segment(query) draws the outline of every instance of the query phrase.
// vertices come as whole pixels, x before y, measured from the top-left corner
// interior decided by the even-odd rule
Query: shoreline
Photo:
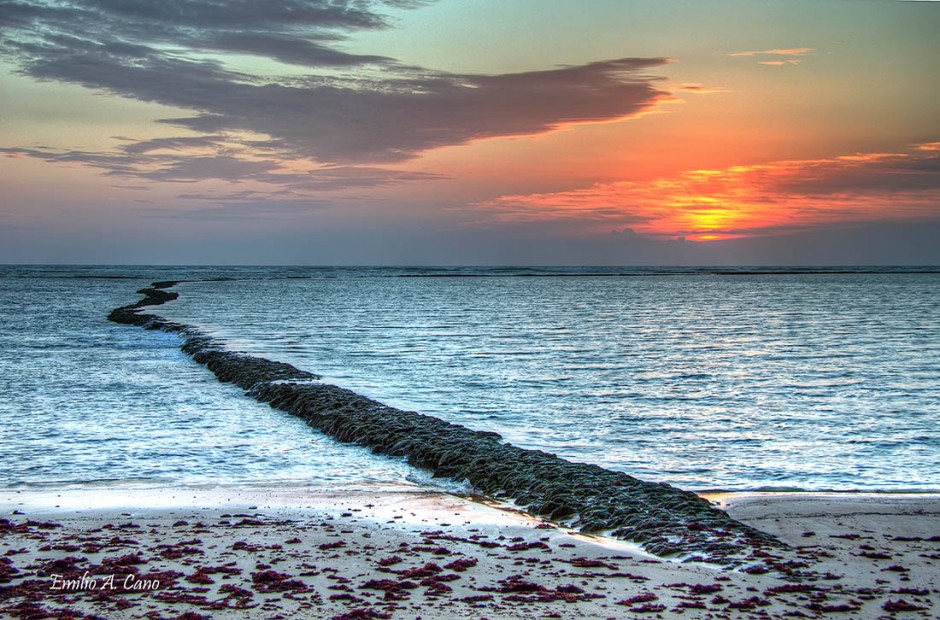
[[[574,526],[533,514],[518,506],[482,495],[477,495],[407,483],[365,483],[343,487],[309,486],[301,483],[279,484],[258,483],[244,484],[205,484],[137,485],[105,484],[62,486],[43,488],[0,488],[0,516],[19,510],[50,516],[65,512],[132,510],[138,511],[237,507],[241,509],[251,507],[269,509],[328,509],[337,499],[358,501],[400,498],[408,501],[435,497],[450,498],[457,503],[480,507],[495,514],[521,515],[533,523],[550,523],[561,529],[577,530]],[[940,502],[940,491],[855,491],[851,490],[801,491],[709,491],[689,491],[711,504],[736,512],[745,512],[756,506],[797,505],[803,500],[835,506],[863,504],[873,506]],[[592,533],[587,536],[594,539],[604,539],[603,533]],[[610,537],[613,542],[624,543],[621,539]],[[677,560],[669,557],[660,557],[664,560]]]
[[[319,376],[283,363],[227,351],[223,343],[194,328],[141,311],[178,297],[171,280],[140,290],[143,300],[114,310],[109,319],[172,333],[182,338],[181,349],[213,372],[220,381],[234,383],[254,398],[291,413],[336,439],[369,447],[377,453],[401,457],[442,479],[470,480],[465,487],[488,497],[455,495],[452,489],[389,484],[329,487],[279,483],[157,486],[101,482],[81,486],[0,490],[0,617],[41,618],[266,618],[309,617],[351,620],[362,618],[664,618],[849,617],[853,618],[932,617],[940,605],[940,494],[927,492],[803,491],[691,492],[506,444],[501,437],[385,405],[321,381]]]
[[[501,501],[512,501],[529,512],[578,528],[582,533],[609,532],[611,536],[639,544],[650,553],[720,564],[739,565],[758,560],[764,553],[789,553],[786,545],[764,532],[737,521],[695,494],[664,483],[653,483],[594,465],[572,462],[542,451],[525,449],[506,443],[498,433],[474,430],[433,417],[391,407],[343,388],[320,382],[320,376],[282,362],[228,351],[221,342],[196,328],[141,311],[179,298],[179,293],[167,290],[186,280],[165,280],[137,291],[144,299],[115,309],[107,316],[112,322],[175,333],[183,339],[181,350],[214,373],[221,382],[234,383],[253,398],[298,417],[333,439],[370,448],[374,453],[407,458],[408,463],[440,477],[468,483],[480,493]]]
[[[723,618],[784,617],[923,618],[940,607],[940,494],[731,494],[717,498],[732,516],[775,535],[795,549],[784,571],[663,561],[622,540],[586,535],[503,506],[495,506],[442,492],[414,490],[310,490],[276,487],[241,490],[221,487],[94,491],[80,490],[0,491],[0,613],[13,617],[196,618],[293,617],[342,618],[640,618],[644,617]],[[77,584],[73,590],[52,590],[53,574]],[[102,591],[109,575],[116,575],[117,588]],[[149,581],[161,582],[154,590],[132,588]]]

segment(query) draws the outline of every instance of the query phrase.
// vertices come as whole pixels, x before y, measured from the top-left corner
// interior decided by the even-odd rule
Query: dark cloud
[[[129,23],[153,23],[164,27],[175,26],[182,28],[233,28],[254,27],[261,30],[283,27],[312,26],[319,28],[376,28],[384,25],[384,21],[370,9],[371,2],[287,0],[272,3],[253,0],[225,0],[208,2],[204,0],[165,0],[158,2],[147,0],[83,0],[80,5],[100,16],[107,16],[116,20],[125,20]]]
[[[137,168],[134,160],[125,156],[107,153],[99,153],[80,151],[58,151],[43,147],[31,148],[0,147],[0,153],[13,157],[29,157],[55,163],[76,163],[106,170],[110,174],[117,175],[136,176]]]
[[[541,133],[568,123],[608,120],[637,114],[669,95],[642,73],[663,64],[668,60],[626,58],[539,71],[499,75],[456,75],[403,66],[386,57],[349,54],[338,47],[349,32],[388,27],[381,6],[417,6],[414,2],[298,0],[270,3],[228,0],[209,2],[193,0],[89,0],[82,2],[25,1],[0,3],[0,22],[5,23],[0,52],[17,63],[23,73],[40,79],[69,82],[131,98],[190,110],[192,115],[163,121],[201,132],[251,132],[268,136],[264,147],[282,156],[351,164],[403,161],[429,149],[489,137]],[[199,54],[206,51],[247,53],[306,67],[305,76],[279,77],[245,74]],[[145,144],[127,153],[146,153],[152,144]],[[357,68],[345,76],[336,69]]]
[[[271,136],[283,149],[320,160],[343,162],[381,162],[406,160],[425,150],[487,137],[542,133],[566,123],[604,120],[636,114],[666,95],[634,72],[664,62],[660,60],[623,59],[549,71],[491,76],[438,76],[406,81],[370,84],[365,88],[349,88],[336,86],[290,87],[273,84],[258,86],[228,83],[226,95],[197,107],[214,113],[176,122],[192,129],[248,129]],[[279,113],[266,113],[275,105]]]
[[[84,0],[78,1],[23,0],[0,2],[0,18],[7,28],[41,35],[66,33],[89,40],[132,41],[147,41],[175,43],[198,48],[198,42],[208,36],[219,38],[228,33],[261,33],[280,32],[305,40],[334,40],[342,37],[342,32],[386,28],[386,20],[376,9],[382,6],[398,4],[376,1],[359,0],[345,2],[341,0],[280,0],[276,2],[259,2],[255,0],[163,0],[156,2],[149,0]],[[240,44],[236,41],[231,49],[237,51]]]
[[[392,59],[381,56],[348,54],[319,43],[284,35],[261,33],[223,33],[215,37],[200,42],[199,46],[205,49],[212,49],[264,56],[289,64],[312,66],[351,66],[363,64],[392,64]]]
[[[936,191],[940,190],[940,151],[916,151],[910,154],[888,154],[881,156],[864,156],[840,158],[811,163],[801,168],[798,174],[780,181],[777,185],[777,190],[810,195],[850,194],[869,195]]]
[[[264,175],[278,168],[279,164],[272,161],[250,161],[229,156],[208,156],[204,157],[189,157],[181,161],[175,161],[152,171],[144,172],[140,171],[135,173],[137,177],[163,181],[188,182],[209,179],[216,179],[239,180],[256,178],[260,175]]]
[[[142,154],[160,150],[184,150],[196,148],[209,148],[216,147],[222,143],[221,137],[216,136],[198,136],[194,137],[182,137],[162,138],[140,141],[134,141],[127,138],[122,138],[125,140],[130,140],[132,143],[125,146],[123,150],[128,154]]]
[[[30,157],[54,163],[76,163],[103,170],[107,176],[130,177],[167,182],[195,182],[205,180],[254,181],[284,188],[283,194],[310,191],[321,191],[373,187],[408,182],[434,180],[444,177],[432,173],[410,172],[371,166],[326,166],[306,172],[283,172],[281,162],[271,159],[252,159],[229,154],[230,146],[220,137],[194,137],[190,138],[163,138],[128,144],[120,152],[104,153],[81,151],[58,151],[46,148],[0,148],[0,153],[13,157]],[[212,154],[180,156],[176,154],[154,152],[196,147],[211,147]],[[199,194],[201,198],[212,200],[224,200],[218,196]],[[280,195],[277,191],[264,193],[268,198],[276,198]],[[139,186],[123,186],[140,190]],[[183,196],[192,199],[196,195]]]

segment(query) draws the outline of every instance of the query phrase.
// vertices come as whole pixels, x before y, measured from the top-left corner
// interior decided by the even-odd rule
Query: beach
[[[194,618],[566,618],[935,617],[940,595],[940,496],[909,494],[735,494],[707,496],[734,518],[774,535],[790,546],[785,558],[742,569],[672,561],[650,555],[636,545],[602,536],[588,536],[499,504],[438,492],[409,489],[334,491],[258,487],[246,489],[200,488],[118,490],[4,491],[0,497],[0,554],[3,558],[0,610],[9,617]]]
[[[664,338],[655,317],[636,329],[624,313],[616,343],[656,342],[652,349],[605,349],[607,317],[589,314],[576,331],[540,316],[523,338],[512,319],[495,327],[481,318],[502,315],[489,307],[473,318],[450,314],[468,290],[531,292],[549,298],[607,297],[700,291],[703,274],[660,276],[506,278],[492,275],[418,280],[413,273],[352,270],[340,278],[264,269],[238,280],[226,272],[194,271],[175,281],[154,269],[140,300],[127,306],[128,282],[29,271],[11,276],[7,298],[29,302],[29,338],[7,337],[12,381],[0,430],[8,479],[0,500],[0,615],[18,618],[643,618],[934,617],[937,609],[940,497],[934,490],[932,394],[931,353],[912,340],[882,361],[883,346],[855,329],[867,320],[853,311],[841,316],[844,357],[832,357],[827,344],[791,330],[789,317],[767,336],[761,322],[718,330],[690,319],[695,338],[678,328]],[[901,334],[930,338],[913,326],[931,274],[910,280],[862,273],[880,287],[902,286],[912,313],[894,313]],[[851,274],[822,281],[794,275],[793,290],[822,294],[840,285],[834,300],[845,300],[864,283]],[[743,281],[720,275],[713,292],[739,290],[758,296],[785,274]],[[869,382],[842,363],[864,353],[887,370]],[[385,320],[409,305],[410,292],[438,296],[410,319]],[[319,296],[324,308],[287,320],[307,295]],[[345,339],[364,334],[376,340],[347,359]],[[783,299],[766,320],[807,314]],[[426,369],[410,377],[388,346]],[[535,368],[565,358],[570,376]],[[57,312],[56,300],[77,295],[74,314]],[[393,300],[395,307],[361,305],[363,299]],[[674,312],[669,303],[656,311],[661,318]],[[329,317],[358,316],[348,325]],[[450,379],[476,377],[458,388]],[[538,355],[536,366],[515,363]]]
[[[940,111],[934,60],[940,56],[940,1],[656,1],[228,0],[0,0],[0,188],[0,619],[33,620],[332,620],[931,619],[940,617]]]

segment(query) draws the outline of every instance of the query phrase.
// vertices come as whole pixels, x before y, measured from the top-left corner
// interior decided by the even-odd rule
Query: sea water
[[[422,481],[422,476],[401,462],[377,457],[365,449],[341,445],[311,429],[299,419],[245,397],[239,388],[219,383],[214,376],[179,350],[179,336],[111,323],[105,318],[112,308],[140,299],[135,291],[153,281],[176,276],[203,277],[204,271],[130,268],[29,268],[0,268],[0,487],[31,488],[208,485],[269,485],[300,484],[321,487],[368,487],[385,484],[410,484],[409,477]]]
[[[940,490],[940,274],[905,270],[542,269],[72,268],[5,268],[0,299],[0,460],[9,486],[58,485],[100,481],[147,484],[210,483],[292,483],[318,486],[431,481],[403,463],[329,440],[296,419],[243,396],[179,352],[177,336],[106,323],[109,309],[137,299],[133,291],[156,279],[204,280],[178,284],[179,299],[148,311],[195,326],[226,343],[228,349],[290,363],[386,404],[435,416],[478,430],[498,431],[508,442],[691,489]]]

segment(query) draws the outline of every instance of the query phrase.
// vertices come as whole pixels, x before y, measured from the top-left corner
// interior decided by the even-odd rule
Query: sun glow
[[[931,174],[936,158],[933,142],[915,147],[910,153],[862,153],[815,160],[786,161],[748,166],[734,166],[720,170],[692,170],[676,176],[647,182],[619,182],[595,185],[590,188],[557,193],[505,196],[482,204],[500,221],[527,221],[567,219],[598,233],[613,226],[626,226],[636,233],[656,238],[677,238],[704,242],[752,236],[780,234],[836,222],[864,222],[882,219],[915,220],[934,213],[940,192],[920,177]],[[846,190],[851,187],[863,187],[863,194]],[[918,189],[915,180],[925,186]]]

